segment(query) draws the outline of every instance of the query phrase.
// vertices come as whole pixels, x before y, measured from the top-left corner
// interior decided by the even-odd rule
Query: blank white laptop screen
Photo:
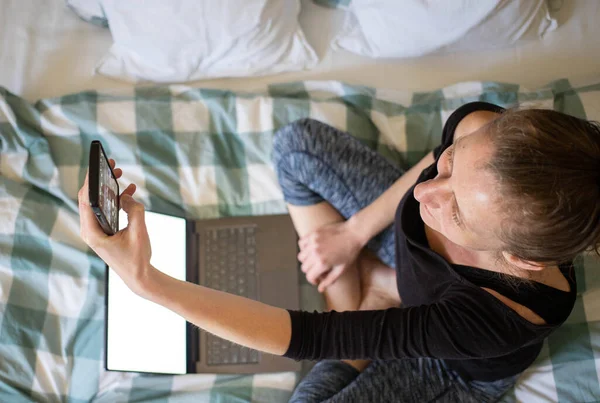
[[[117,274],[110,269],[108,284],[108,309],[106,366],[108,370],[178,374],[186,374],[186,322],[183,318],[161,306],[141,298],[130,291]],[[150,212],[146,212],[146,222],[152,249],[151,265],[176,279],[186,280],[186,223],[185,219]],[[120,229],[127,225],[127,215],[121,209],[119,217]]]

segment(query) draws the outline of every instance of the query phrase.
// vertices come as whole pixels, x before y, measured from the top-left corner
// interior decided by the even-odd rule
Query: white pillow
[[[546,33],[554,31],[558,25],[557,20],[550,15],[547,0],[502,0],[487,19],[472,29],[459,40],[440,50],[445,52],[468,51],[497,48],[514,45],[517,41],[538,40],[543,37]]]
[[[263,75],[306,69],[314,66],[318,60],[298,24],[299,0],[145,0],[142,7],[139,0],[101,0],[101,5],[108,20],[114,44],[95,70],[104,75],[129,81],[178,82],[208,78]]]
[[[66,0],[67,6],[73,11],[82,19],[95,25],[104,27],[108,27],[108,23],[98,0]]]
[[[547,31],[556,28],[556,21],[550,18],[545,0],[355,0],[351,0],[349,7],[349,14],[342,30],[334,40],[333,48],[347,50],[364,56],[394,58],[420,56],[443,48],[449,50],[460,50],[476,48],[495,47],[510,44],[523,37],[530,36],[540,37]]]

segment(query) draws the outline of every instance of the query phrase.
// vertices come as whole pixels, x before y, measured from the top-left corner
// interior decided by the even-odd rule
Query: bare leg
[[[400,307],[401,301],[397,286],[397,274],[395,269],[386,265],[377,256],[365,248],[361,253],[358,259],[359,265],[359,275],[361,284],[362,296],[359,310],[384,309],[391,307]]]
[[[329,310],[343,311],[358,310],[361,299],[360,286],[360,281],[356,264],[352,267],[349,267],[335,282],[326,289],[324,296]],[[305,235],[325,225],[345,220],[334,207],[327,202],[322,202],[315,205],[307,206],[300,206],[288,205],[288,209],[296,230],[300,237]]]
[[[343,311],[358,310],[361,302],[361,290],[359,273],[357,264],[347,268],[341,276],[323,292],[329,310]],[[311,232],[325,225],[337,222],[343,221],[344,219],[335,208],[325,201],[318,204],[309,206],[298,206],[288,205],[288,209],[298,235],[302,236]],[[361,372],[368,365],[369,361],[361,360],[357,361],[351,360],[342,360]]]
[[[383,263],[368,251],[363,251],[355,265],[346,269],[342,275],[331,285],[327,288],[324,294],[328,309],[338,311],[383,309],[399,305],[400,301],[395,284],[395,271]],[[303,236],[327,224],[343,221],[344,219],[335,208],[325,201],[315,205],[307,206],[300,206],[288,205],[288,209],[298,235]],[[371,360],[342,360],[360,371],[368,366]],[[360,291],[364,287],[364,292]]]
[[[365,249],[361,253],[358,259],[360,283],[362,295],[361,301],[358,310],[380,310],[400,306],[401,301],[396,284],[396,273],[394,269],[386,265],[369,251]],[[370,360],[355,360],[353,361],[345,361],[361,372],[370,364]]]

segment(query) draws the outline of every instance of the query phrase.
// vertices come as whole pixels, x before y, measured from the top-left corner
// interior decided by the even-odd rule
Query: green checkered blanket
[[[350,7],[351,0],[313,0],[314,3],[325,7],[331,8],[335,8],[346,9]]]
[[[170,377],[107,372],[103,370],[104,263],[80,241],[76,197],[87,168],[89,143],[99,138],[124,171],[122,186],[136,182],[139,196],[150,210],[196,218],[235,215],[280,213],[286,209],[270,161],[271,143],[274,130],[301,117],[313,117],[349,132],[399,166],[408,168],[439,143],[443,124],[450,113],[464,102],[483,100],[505,106],[519,102],[550,108],[592,119],[600,120],[600,84],[573,89],[567,80],[560,80],[534,92],[513,85],[485,82],[462,83],[425,94],[387,91],[332,82],[305,82],[271,86],[265,93],[236,93],[179,86],[140,88],[126,92],[87,92],[39,101],[34,105],[0,88],[0,361],[0,402],[42,401],[255,401],[259,402],[286,401],[299,378],[299,373],[286,373],[250,376],[194,375]],[[535,365],[526,372],[506,401],[592,401],[600,399],[599,365],[600,343],[600,285],[594,273],[600,264],[586,256],[577,260],[580,294],[569,321],[548,339]],[[316,291],[302,283],[302,307],[308,310],[320,306]]]

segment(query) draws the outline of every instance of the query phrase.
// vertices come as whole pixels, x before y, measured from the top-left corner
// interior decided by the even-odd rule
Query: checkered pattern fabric
[[[193,218],[280,213],[286,210],[270,160],[273,133],[281,126],[302,117],[312,117],[347,131],[403,169],[412,165],[439,143],[443,124],[452,111],[468,101],[483,100],[505,106],[521,103],[550,108],[590,119],[600,119],[600,84],[573,89],[567,80],[560,80],[534,92],[513,85],[485,82],[460,83],[434,92],[414,93],[387,91],[332,82],[304,82],[271,86],[263,93],[241,93],[176,86],[141,88],[119,93],[86,92],[40,101],[33,105],[0,88],[0,358],[0,401],[82,402],[149,401],[243,401],[286,402],[300,375],[290,373],[249,376],[195,375],[172,377],[107,372],[103,370],[104,264],[79,238],[76,196],[87,169],[89,143],[98,138],[124,171],[121,187],[133,181],[138,185],[138,196],[150,210]],[[576,261],[580,292],[574,311],[567,323],[549,338],[537,362],[524,375],[506,401],[595,401],[600,399],[600,280],[596,272],[600,263],[584,255]],[[320,307],[318,292],[302,283],[302,305],[306,310]]]
[[[108,28],[109,25],[99,0],[65,0],[68,7],[80,18],[85,21],[103,28]]]
[[[312,0],[315,4],[330,8],[338,8],[345,9],[349,8],[351,1],[352,0]]]

